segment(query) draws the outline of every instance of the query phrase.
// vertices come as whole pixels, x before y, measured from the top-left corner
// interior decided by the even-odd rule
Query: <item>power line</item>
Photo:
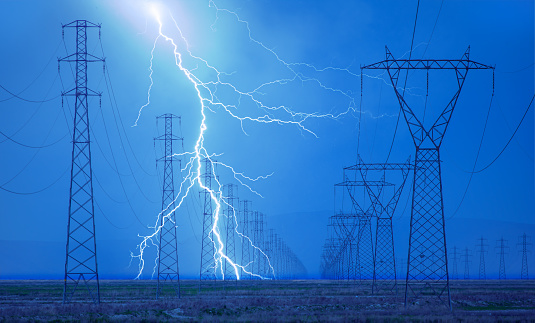
[[[511,74],[523,71],[534,66],[535,64],[535,63],[531,63],[531,64],[517,70],[513,71],[504,71],[500,73],[503,73]]]
[[[386,162],[388,162],[390,156],[392,151],[396,136],[399,123],[400,117],[402,113],[402,109],[400,106],[397,119],[394,133],[389,151],[388,156],[387,154]],[[418,0],[417,5],[413,31],[410,50],[409,55],[409,61],[411,58],[412,54],[416,28],[419,9],[419,6],[420,0]],[[403,88],[403,95],[404,95],[409,72],[407,69],[407,72]]]
[[[67,168],[61,175],[50,184],[43,188],[36,191],[30,192],[20,192],[7,189],[3,186],[0,186],[0,189],[9,193],[19,195],[31,195],[39,193],[44,191],[50,188],[58,182],[67,172],[70,168]]]
[[[436,26],[438,22],[441,11],[443,6],[444,0],[442,0],[441,3],[436,19],[430,36],[423,54],[422,57],[422,58],[424,57],[426,53],[430,43],[435,30]]]
[[[470,177],[467,185],[460,202],[453,214],[449,219],[453,218],[457,213],[461,206],[465,198],[472,180],[477,163],[479,157],[487,126],[491,109],[494,96],[494,91],[493,91],[490,102],[488,110],[481,139],[479,145],[474,163]]]
[[[43,104],[43,102],[41,102],[31,115],[16,131],[11,134],[11,138],[17,134],[28,125],[28,124],[35,116],[40,110]],[[56,76],[48,89],[45,97],[47,97],[52,89],[59,75],[59,72]],[[0,143],[4,143],[7,139],[3,139],[5,140],[0,141]]]
[[[535,98],[535,95],[533,95],[531,100],[529,104],[520,121],[515,130],[504,147],[502,149],[498,155],[487,165],[481,169],[476,171],[472,171],[471,173],[479,173],[487,169],[501,156],[513,139],[524,120],[532,105]]]
[[[15,140],[11,137],[0,131],[0,135],[4,136],[8,140],[18,145],[28,148],[37,149],[46,148],[54,145],[58,143],[64,139],[67,135],[69,133],[65,133],[61,138],[56,141],[46,145],[38,146],[34,146],[25,144]]]
[[[4,186],[8,184],[18,177],[21,173],[23,173],[30,164],[35,158],[40,151],[40,148],[36,148],[35,152],[28,162],[23,166],[21,170],[10,179],[7,181],[1,184],[0,186]],[[52,126],[45,137],[44,137],[43,141],[46,141],[50,135],[52,131],[53,130],[59,116],[59,112],[62,112],[58,110],[58,115],[57,113],[56,117]]]
[[[12,95],[11,97],[4,99],[0,100],[0,102],[4,102],[10,100],[14,97],[18,98],[24,101],[35,103],[41,103],[50,101],[60,96],[58,94],[58,96],[48,100],[44,100],[38,101],[34,100],[30,100],[22,98],[19,95],[26,91],[30,86],[34,84],[37,79],[41,76],[55,56],[63,40],[58,43],[58,44],[54,52],[51,56],[44,68],[40,71],[36,77],[22,90],[16,94],[14,94],[3,87],[1,86],[5,91]]]
[[[1,88],[8,93],[14,97],[23,101],[31,103],[42,103],[51,101],[56,99],[60,97],[62,95],[58,95],[52,98],[43,100],[32,100],[21,97],[16,94],[13,93],[3,86],[1,84],[0,87]],[[5,101],[4,99],[3,101]],[[1,100],[0,102],[2,102]]]

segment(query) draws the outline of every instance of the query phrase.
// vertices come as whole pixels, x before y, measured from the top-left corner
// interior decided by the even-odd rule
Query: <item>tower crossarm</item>
[[[369,164],[370,167],[362,161],[361,157],[358,155],[358,163],[356,169],[360,170],[363,181],[374,206],[375,214],[378,217],[385,215],[390,218],[392,217],[400,197],[410,169],[414,169],[410,162],[410,156],[405,163],[401,164],[401,163],[391,165],[387,163],[381,164]],[[385,193],[382,186],[377,193],[371,187],[375,185],[369,185],[374,181],[367,181],[367,170],[377,170],[381,171],[392,170],[399,170],[402,174],[402,181],[395,190],[392,196],[385,205],[380,197]],[[385,183],[385,175],[384,172],[381,182]],[[387,183],[391,186],[395,186],[395,184]]]
[[[416,147],[420,147],[427,137],[437,149],[440,146],[466,77],[468,71],[473,69],[480,70],[490,69],[494,70],[493,66],[480,63],[469,59],[470,46],[460,59],[394,59],[386,46],[386,59],[379,62],[367,65],[361,67],[361,70],[367,69],[372,70],[386,70],[389,76],[402,110],[404,116]],[[454,70],[456,73],[458,88],[446,107],[429,130],[426,130],[423,124],[406,102],[403,95],[399,90],[397,85],[401,70],[439,70]]]

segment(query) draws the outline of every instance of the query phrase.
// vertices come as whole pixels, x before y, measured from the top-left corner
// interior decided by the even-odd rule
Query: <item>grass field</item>
[[[97,322],[216,321],[311,322],[351,322],[355,321],[378,322],[384,321],[439,322],[535,321],[535,281],[452,281],[451,288],[453,311],[428,299],[421,299],[404,309],[404,285],[399,286],[398,294],[371,295],[371,285],[351,282],[316,280],[282,281],[244,281],[237,283],[206,284],[200,293],[198,281],[190,280],[181,281],[181,299],[166,297],[156,300],[156,282],[123,280],[100,281],[101,305],[95,305],[88,301],[75,300],[66,306],[62,304],[63,282],[59,281],[20,280],[16,281],[2,280],[0,284],[0,322],[68,321]],[[78,296],[87,296],[79,290]]]

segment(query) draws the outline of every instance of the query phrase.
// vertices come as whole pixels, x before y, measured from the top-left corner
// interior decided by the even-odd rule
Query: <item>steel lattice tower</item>
[[[359,280],[362,282],[364,280],[373,280],[374,256],[373,238],[372,233],[371,221],[372,217],[371,214],[364,214],[359,217],[358,221],[359,225],[357,245],[357,267]]]
[[[265,277],[265,258],[261,251],[257,248],[263,249],[264,247],[263,219],[264,215],[260,212],[256,211],[254,213],[253,237],[253,241],[256,247],[258,247],[254,249],[254,262],[255,266],[252,268],[256,268],[254,273],[261,276]]]
[[[91,299],[96,303],[100,303],[100,295],[96,248],[92,175],[92,168],[91,157],[88,96],[100,96],[102,95],[88,88],[88,62],[105,62],[103,59],[87,53],[87,28],[98,28],[100,38],[100,26],[85,20],[77,20],[62,26],[63,34],[65,28],[76,28],[76,52],[58,60],[61,62],[76,62],[75,88],[62,93],[62,97],[71,96],[75,97],[74,125],[70,190],[68,215],[65,271],[64,282],[63,303],[69,302],[73,297],[81,280],[88,292]]]
[[[462,254],[464,265],[464,279],[466,280],[470,278],[469,265],[470,267],[471,259],[471,251],[467,248],[465,248],[463,255]]]
[[[497,240],[497,243],[496,248],[498,252],[499,258],[500,256],[499,263],[499,280],[506,279],[506,278],[505,255],[509,247],[507,245],[507,240],[504,240],[503,237],[501,239]]]
[[[479,272],[479,279],[482,280],[486,280],[486,272],[485,257],[485,253],[487,253],[488,245],[483,237],[482,237],[478,239],[479,242],[477,246],[477,252],[480,253]]]
[[[425,295],[429,292],[437,296],[438,300],[444,303],[451,309],[451,301],[449,283],[444,214],[440,158],[440,147],[469,69],[494,69],[493,67],[476,62],[469,59],[469,48],[460,60],[419,60],[395,59],[386,47],[386,59],[380,62],[361,67],[362,69],[386,70],[389,76],[416,149],[414,170],[412,209],[409,242],[408,265],[405,296],[405,307],[409,304],[411,300]],[[401,70],[424,70],[428,73],[432,70],[454,70],[456,75],[458,88],[453,97],[431,127],[427,129],[406,102],[404,96],[398,89],[397,85]]]
[[[382,289],[392,292],[397,292],[396,270],[393,233],[392,219],[408,175],[409,171],[412,167],[409,163],[410,157],[405,164],[389,163],[364,163],[358,155],[358,164],[347,169],[359,170],[360,174],[373,208],[373,215],[377,220],[375,240],[375,252],[373,266],[373,278],[372,293]],[[396,189],[396,185],[385,181],[387,171],[401,171],[401,182]],[[373,181],[369,180],[370,173],[380,173],[382,178],[378,181]],[[392,196],[388,199],[386,189],[388,186],[394,189]]]
[[[203,227],[201,252],[200,273],[200,278],[199,291],[201,288],[202,281],[208,280],[209,281],[216,281],[216,273],[215,275],[216,265],[214,256],[215,254],[215,247],[213,239],[213,224],[214,218],[212,204],[211,182],[213,171],[212,159],[206,158],[204,160],[204,173],[202,176],[204,180],[204,185],[207,189],[200,193],[204,195],[203,222]]]
[[[164,120],[165,128],[165,134],[154,139],[164,142],[164,156],[157,160],[164,163],[161,212],[160,217],[160,225],[158,255],[158,265],[157,288],[156,299],[169,292],[172,292],[176,297],[180,297],[180,285],[178,259],[177,245],[175,199],[173,161],[181,162],[173,156],[173,141],[183,141],[183,138],[173,135],[173,119],[178,119],[180,124],[180,117],[170,114],[165,114],[156,118]],[[165,289],[165,285],[171,286],[171,291]]]
[[[527,255],[529,251],[527,247],[531,246],[530,237],[526,235],[526,233],[523,234],[523,235],[519,237],[520,239],[519,246],[520,244],[522,255],[521,280],[522,279],[529,279],[528,268],[528,259]]]
[[[452,276],[451,274],[452,279],[458,279],[458,271],[457,262],[459,259],[460,255],[458,251],[459,249],[455,246],[454,245],[453,250],[451,257],[452,263],[451,261],[452,267]]]
[[[334,185],[337,187],[342,187],[344,195],[347,194],[351,202],[351,210],[339,210],[335,217],[335,227],[342,227],[337,232],[340,239],[340,250],[341,258],[343,262],[341,266],[343,273],[347,272],[347,276],[342,273],[342,278],[347,277],[347,279],[357,279],[361,282],[366,279],[371,280],[373,279],[374,254],[373,249],[373,239],[371,231],[371,220],[373,213],[373,205],[371,204],[367,207],[364,206],[363,201],[358,201],[356,197],[356,189],[359,188],[365,190],[366,185],[363,180],[350,179],[350,175],[354,172],[356,178],[356,166],[344,167],[343,182]],[[368,181],[368,185],[380,185],[375,182]]]
[[[226,235],[225,254],[231,259],[235,261],[236,257],[235,256],[235,239],[236,215],[237,211],[235,207],[237,208],[239,204],[237,193],[238,187],[234,184],[229,184],[226,186],[227,190],[227,195],[226,200],[227,204],[226,221]],[[227,260],[224,260],[224,280],[237,280],[237,275],[233,266],[229,264]]]
[[[273,252],[273,247],[274,231],[273,229],[269,229],[266,236],[265,252],[267,256],[266,263],[266,277],[272,277],[272,279],[275,279],[275,276],[273,272],[270,267],[271,262],[271,266],[275,268],[274,263],[271,261],[275,259]]]
[[[248,266],[252,260],[251,254],[250,237],[249,223],[250,219],[249,220],[251,205],[251,201],[245,200],[243,202],[242,220],[241,218],[242,230],[241,244],[242,248],[241,261],[243,266]],[[249,279],[252,277],[249,275],[245,275],[244,269],[242,269],[241,279]]]
[[[359,226],[358,217],[353,214],[346,214],[340,213],[330,217],[331,222],[330,226],[332,226],[336,235],[333,239],[334,243],[332,244],[337,246],[337,248],[333,250],[333,257],[332,261],[338,262],[340,270],[338,279],[356,280],[358,277],[358,236]]]

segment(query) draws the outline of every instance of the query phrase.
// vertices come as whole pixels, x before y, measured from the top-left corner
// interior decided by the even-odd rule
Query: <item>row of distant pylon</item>
[[[463,279],[471,279],[470,272],[471,257],[473,256],[472,251],[466,247],[462,250],[454,246],[449,256],[452,261],[451,271],[452,273],[451,279],[459,279],[458,269],[457,265],[460,260],[464,265],[464,272]],[[529,279],[528,255],[531,251],[532,244],[531,237],[525,233],[518,237],[518,241],[517,245],[518,251],[521,256],[521,262],[520,279]],[[489,251],[489,246],[486,239],[483,236],[477,239],[478,243],[475,245],[476,251],[479,255],[479,269],[477,279],[488,279],[487,275],[486,256]],[[507,278],[506,273],[506,256],[509,251],[508,241],[503,238],[496,240],[495,253],[499,258],[499,262],[498,279],[502,280]]]
[[[200,192],[204,199],[202,243],[200,265],[199,290],[203,287],[203,282],[248,280],[253,279],[291,279],[298,275],[302,277],[306,272],[302,263],[274,229],[265,230],[266,226],[265,215],[261,212],[252,210],[252,202],[247,200],[239,201],[237,184],[225,184],[220,200],[222,211],[214,227],[215,211],[211,194],[214,160],[210,158],[203,158],[204,171],[202,176],[206,189]],[[161,216],[158,255],[158,288],[157,297],[165,295],[180,296],[179,267],[176,232],[177,220],[184,213],[177,210],[171,214],[171,221],[166,221]],[[165,119],[165,134],[155,139],[164,140],[165,152],[161,160],[165,162],[162,201],[162,210],[175,208],[174,176],[182,176],[180,171],[173,171],[173,162],[178,160],[173,152],[173,141],[184,139],[173,135],[173,119],[181,118],[171,114],[166,114],[159,117]],[[219,250],[216,244],[217,238],[213,231],[216,229],[224,246],[223,250]]]

